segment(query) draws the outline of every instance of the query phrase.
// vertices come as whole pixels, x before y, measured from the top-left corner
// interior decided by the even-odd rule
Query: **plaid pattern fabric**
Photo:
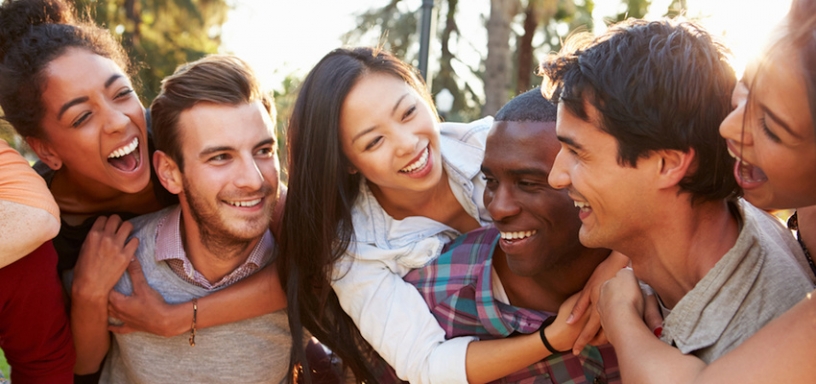
[[[262,238],[253,249],[245,262],[233,271],[215,283],[211,283],[200,273],[194,269],[183,248],[180,230],[180,207],[178,206],[161,219],[157,225],[156,252],[155,257],[157,261],[165,261],[174,273],[188,283],[199,286],[208,290],[213,290],[228,286],[252,274],[262,266],[267,264],[268,260],[272,257],[274,242],[269,229],[265,232]]]
[[[500,236],[499,231],[494,227],[485,227],[465,234],[446,246],[441,256],[426,267],[413,270],[404,277],[406,281],[416,286],[449,338],[460,336],[477,336],[483,339],[503,338],[515,334],[528,334],[536,331],[547,318],[556,314],[515,307],[498,301],[494,298],[492,288],[492,256]],[[494,383],[616,383],[620,381],[617,359],[610,345],[599,347],[587,347],[577,357],[570,353],[554,355]]]

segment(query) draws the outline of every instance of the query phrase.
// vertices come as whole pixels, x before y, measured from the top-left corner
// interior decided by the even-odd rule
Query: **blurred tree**
[[[628,18],[642,18],[648,13],[649,7],[651,4],[651,0],[621,0],[621,4],[625,5],[625,10],[617,15],[614,21],[622,21]]]
[[[365,11],[357,16],[357,27],[342,36],[343,41],[366,41],[377,39],[384,49],[392,53],[406,62],[415,62],[417,53],[410,48],[418,41],[417,29],[418,25],[418,19],[413,10],[405,10],[403,0],[387,0],[388,2],[385,6]]]
[[[158,93],[161,80],[172,73],[178,65],[216,52],[220,44],[221,26],[226,20],[227,12],[229,8],[226,0],[77,0],[77,9],[89,13],[95,22],[121,36],[121,40],[138,72],[135,80],[140,86],[140,97],[147,106]]]
[[[439,35],[440,50],[436,53],[432,52],[431,69],[434,65],[433,61],[438,60],[439,70],[430,70],[434,75],[431,92],[434,96],[442,89],[448,89],[454,96],[452,111],[448,116],[448,120],[455,121],[472,120],[480,116],[482,101],[477,90],[483,86],[479,80],[483,72],[478,66],[474,68],[458,58],[455,49],[450,48],[460,43],[461,35],[455,18],[459,0],[437,0],[437,6],[439,19],[437,31]],[[416,65],[418,58],[418,9],[409,8],[408,1],[396,0],[389,0],[385,6],[368,10],[357,16],[357,27],[345,34],[342,40],[348,45],[378,45],[391,52],[404,61]]]
[[[517,46],[517,66],[516,95],[540,85],[540,78],[534,75],[539,62],[544,56],[551,52],[556,52],[560,50],[562,40],[570,33],[580,30],[592,30],[593,26],[592,14],[595,3],[591,0],[578,1],[570,0],[529,0],[524,15],[523,34],[518,37]]]
[[[544,55],[560,49],[562,40],[576,29],[593,30],[592,16],[595,0],[482,0],[491,6],[490,14],[484,20],[488,42],[488,47],[474,47],[460,32],[456,17],[459,0],[437,0],[436,5],[439,11],[438,30],[440,47],[437,58],[439,67],[432,84],[432,95],[446,87],[454,96],[454,105],[448,119],[455,121],[469,121],[481,115],[492,114],[511,97],[538,85],[541,81],[533,75],[538,62]],[[351,44],[378,44],[409,63],[416,63],[418,39],[418,8],[409,6],[410,1],[384,0],[385,6],[368,10],[357,17],[357,27],[344,35],[344,43]],[[619,0],[625,11],[619,15],[613,15],[606,21],[613,22],[623,15],[642,18],[647,12],[652,0]],[[480,64],[464,62],[461,58],[463,49],[479,52],[482,58]],[[674,0],[676,4],[686,0]]]
[[[17,147],[16,143],[17,137],[16,133],[10,124],[3,119],[0,119],[0,140],[3,140],[10,144],[13,147]],[[0,116],[5,116],[1,108],[0,110]]]
[[[512,77],[512,57],[510,47],[511,24],[515,16],[519,13],[521,6],[519,0],[490,0],[490,15],[486,26],[488,39],[487,46],[487,56],[485,62],[485,73],[483,77],[485,93],[485,101],[482,111],[482,115],[493,115],[505,104],[510,97],[509,93]]]
[[[682,15],[685,15],[687,8],[688,10],[686,0],[672,0],[672,1],[668,8],[667,12],[664,16],[670,17],[674,17]]]
[[[288,183],[288,175],[286,171],[288,168],[288,149],[286,145],[286,132],[288,125],[288,121],[295,103],[302,78],[298,75],[293,73],[286,76],[281,85],[281,89],[275,90],[272,95],[274,98],[274,102],[276,110],[276,135],[278,142],[279,156],[281,163],[281,182]]]

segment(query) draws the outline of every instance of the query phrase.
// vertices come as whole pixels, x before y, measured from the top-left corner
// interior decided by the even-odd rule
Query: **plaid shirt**
[[[251,252],[244,263],[218,281],[213,283],[196,270],[186,255],[182,243],[182,236],[180,232],[180,205],[175,208],[169,211],[167,215],[161,218],[157,226],[156,251],[155,257],[157,262],[166,261],[173,272],[188,283],[199,286],[207,290],[213,290],[230,285],[252,274],[267,263],[272,256],[274,244],[273,237],[268,229],[261,239]]]
[[[524,334],[536,332],[545,319],[556,314],[515,307],[496,300],[493,294],[492,256],[500,236],[499,231],[494,227],[486,227],[464,234],[445,247],[442,255],[428,266],[411,271],[404,280],[416,286],[449,338],[467,335],[488,339],[503,338],[517,333]],[[611,345],[599,347],[588,346],[577,357],[570,353],[553,355],[537,363],[497,381],[494,383],[616,383],[620,381],[617,359]]]

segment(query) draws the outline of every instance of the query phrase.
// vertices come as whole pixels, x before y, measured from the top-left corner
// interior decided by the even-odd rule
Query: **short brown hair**
[[[234,105],[261,101],[274,122],[275,110],[270,96],[262,92],[255,73],[247,63],[237,57],[229,55],[210,55],[196,61],[179,66],[174,73],[163,80],[161,91],[152,104],[150,108],[154,141],[157,150],[161,150],[177,163],[180,169],[183,170],[183,157],[181,153],[180,136],[177,131],[180,114],[200,102]]]

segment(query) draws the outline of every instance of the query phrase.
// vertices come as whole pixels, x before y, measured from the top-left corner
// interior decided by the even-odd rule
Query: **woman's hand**
[[[97,218],[83,244],[74,271],[72,294],[75,299],[95,300],[107,301],[108,295],[120,278],[133,258],[138,245],[138,239],[126,240],[133,228],[129,222],[123,222],[118,215],[113,215],[107,218],[103,217]]]
[[[547,339],[554,348],[559,351],[567,351],[571,350],[573,345],[589,319],[588,315],[570,324],[565,320],[570,316],[570,312],[574,306],[579,294],[575,294],[569,298],[560,306],[559,311],[554,322],[545,329],[545,335]]]
[[[182,305],[172,305],[165,302],[164,298],[147,283],[140,264],[138,260],[133,260],[127,268],[133,287],[132,295],[127,296],[114,290],[110,292],[108,299],[108,314],[124,323],[119,325],[111,325],[107,328],[114,333],[125,334],[137,331],[145,332],[165,337],[172,337],[186,332],[189,328],[192,310],[186,311],[186,317],[184,317]]]
[[[614,346],[615,340],[616,331],[631,325],[630,321],[634,319],[642,320],[644,312],[644,298],[637,280],[634,276],[633,271],[629,268],[618,271],[615,278],[611,279],[604,283],[601,289],[599,300],[596,306],[601,318],[601,322],[605,332]]]

